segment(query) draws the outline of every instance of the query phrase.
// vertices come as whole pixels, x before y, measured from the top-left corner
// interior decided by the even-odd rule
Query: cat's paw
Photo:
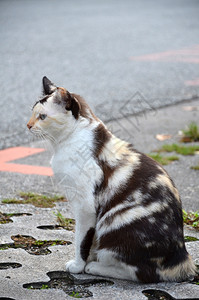
[[[66,271],[70,272],[71,273],[82,273],[84,271],[85,263],[83,262],[79,262],[75,260],[70,260],[70,261],[66,263]]]
[[[85,272],[88,274],[98,275],[98,272],[97,272],[99,264],[98,262],[90,262],[86,265],[85,270]]]

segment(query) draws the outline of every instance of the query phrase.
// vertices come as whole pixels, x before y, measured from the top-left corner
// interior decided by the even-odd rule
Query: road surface
[[[166,1],[128,0],[84,0],[69,1],[65,0],[54,1],[50,0],[17,0],[0,0],[0,86],[1,90],[0,105],[0,149],[27,143],[32,139],[26,130],[26,124],[30,114],[30,108],[40,95],[42,77],[45,75],[58,85],[66,87],[70,91],[76,92],[84,96],[96,113],[104,120],[109,120],[142,110],[161,106],[194,97],[199,94],[199,2],[194,0],[170,0]]]

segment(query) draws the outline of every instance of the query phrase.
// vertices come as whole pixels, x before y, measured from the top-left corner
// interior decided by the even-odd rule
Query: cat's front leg
[[[95,233],[95,229],[96,217],[95,213],[89,213],[84,210],[79,210],[76,214],[75,220],[76,218],[75,240],[75,259],[70,261],[66,263],[66,270],[71,273],[79,273],[83,272],[86,264],[87,259],[89,255],[90,249],[92,245],[93,239]]]

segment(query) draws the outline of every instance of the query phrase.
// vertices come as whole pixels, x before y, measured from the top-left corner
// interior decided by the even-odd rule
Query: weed
[[[183,210],[183,220],[185,224],[190,225],[196,229],[199,230],[199,211],[194,212],[190,211],[191,212],[185,212],[187,211]]]
[[[78,292],[74,292],[74,291],[68,295],[75,298],[81,298],[81,297]]]
[[[184,236],[184,241],[187,242],[198,241],[198,239],[194,237],[190,236]]]
[[[62,196],[54,195],[56,196],[48,196],[34,193],[28,192],[23,192],[19,193],[20,198],[23,198],[21,199],[15,199],[17,198],[11,199],[4,199],[3,198],[2,203],[11,204],[31,204],[37,207],[49,208],[55,206],[55,202],[62,201],[66,201],[66,199]]]
[[[50,287],[48,286],[49,285],[43,284],[41,288],[42,289],[48,289]]]
[[[199,170],[199,165],[195,166],[192,166],[191,169],[195,170]]]
[[[35,246],[40,246],[44,245],[47,241],[36,240],[34,243]]]
[[[199,141],[199,130],[197,124],[195,122],[191,122],[193,123],[190,123],[187,129],[182,131],[183,133],[183,135],[180,141],[183,142],[195,142]]]
[[[13,222],[10,218],[8,214],[2,213],[0,211],[0,224],[4,224],[8,223]]]
[[[48,240],[50,241],[44,240],[37,240],[31,236],[15,235],[16,236],[11,236],[11,238],[14,242],[15,243],[4,244],[0,244],[0,250],[6,250],[10,248],[15,248],[13,249],[21,248],[25,250],[30,254],[39,255],[45,255],[51,253],[51,251],[47,248],[48,246],[63,245],[70,245],[71,243],[72,242],[61,240]]]
[[[153,153],[155,154],[151,153],[153,154],[149,154],[149,156],[159,163],[163,165],[167,165],[174,161],[179,160],[179,157],[174,155],[172,156],[165,156],[161,155],[158,153]]]
[[[58,221],[59,225],[63,227],[67,230],[74,230],[75,224],[75,220],[70,218],[65,218],[58,210],[56,214],[55,212],[54,214],[57,218],[57,223]]]
[[[175,152],[182,155],[194,155],[196,151],[199,151],[199,145],[193,145],[187,146],[175,144],[165,144],[159,149],[155,152],[161,153],[159,152]]]

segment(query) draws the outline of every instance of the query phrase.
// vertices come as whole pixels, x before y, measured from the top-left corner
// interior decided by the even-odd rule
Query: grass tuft
[[[74,292],[74,291],[70,293],[69,296],[76,298],[82,298],[78,292]]]
[[[193,212],[194,211],[186,212],[184,209],[183,212],[183,220],[185,224],[190,225],[196,229],[199,230],[199,211]]]
[[[172,156],[164,156],[159,153],[153,153],[155,154],[151,153],[153,154],[149,154],[149,156],[159,163],[163,165],[167,165],[174,161],[180,160],[179,159],[179,157],[174,155]]]
[[[75,227],[75,220],[70,218],[65,218],[58,210],[57,213],[54,213],[57,218],[57,221],[59,225],[63,227],[67,230],[74,231]]]
[[[199,151],[199,145],[193,145],[187,146],[175,144],[165,144],[159,149],[155,152],[161,153],[159,152],[175,152],[182,155],[194,155],[196,151]]]
[[[199,165],[195,166],[192,166],[191,169],[195,170],[199,170]]]
[[[41,288],[42,289],[49,289],[49,286],[45,284],[43,284]]]
[[[193,123],[190,123],[187,129],[182,131],[183,133],[183,135],[180,141],[183,142],[195,142],[199,141],[199,130],[197,124],[195,122],[191,122]]]
[[[184,236],[184,241],[187,242],[198,241],[198,239],[194,237],[190,236]]]
[[[67,200],[62,196],[54,195],[56,196],[48,196],[34,193],[28,192],[20,192],[19,195],[21,199],[15,199],[17,198],[9,199],[4,199],[3,198],[2,203],[9,204],[31,204],[37,207],[48,208],[54,207],[56,202],[62,201],[63,202]]]

